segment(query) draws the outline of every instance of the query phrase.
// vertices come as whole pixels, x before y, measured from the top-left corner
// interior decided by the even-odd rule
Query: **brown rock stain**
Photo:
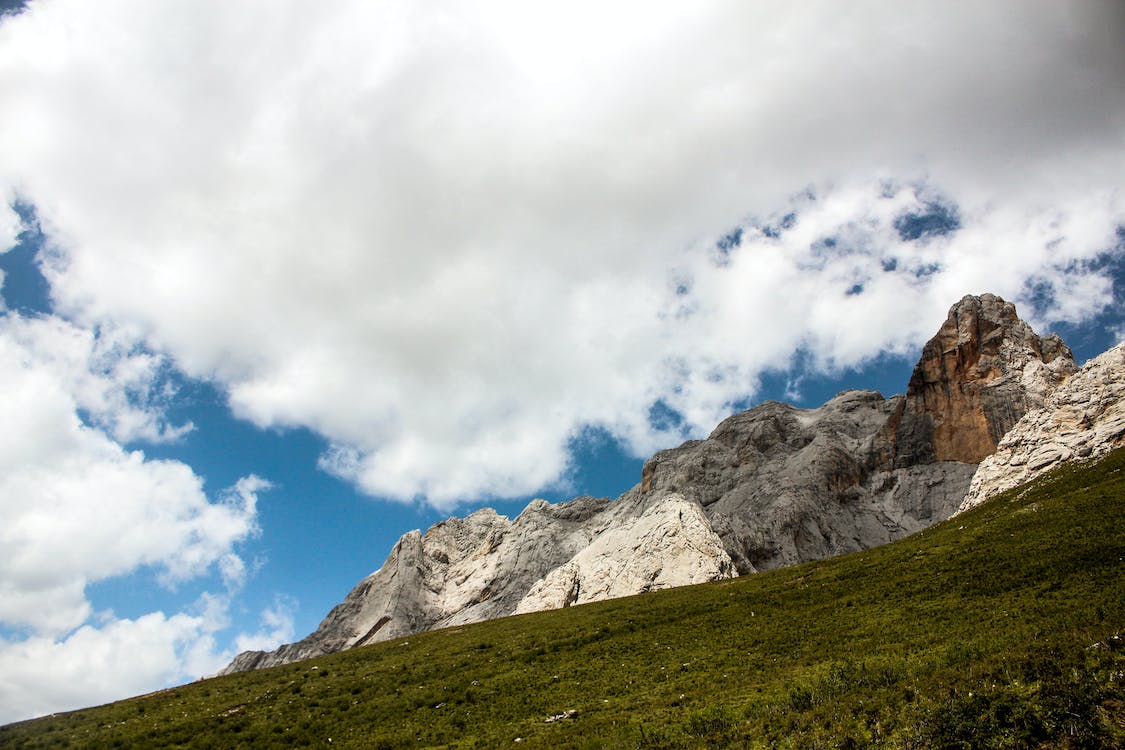
[[[1017,316],[1015,306],[996,296],[987,294],[979,297],[968,296],[952,307],[946,321],[925,347],[910,380],[906,396],[906,412],[931,420],[933,427],[933,460],[977,463],[995,452],[999,440],[1028,409],[1027,397],[1019,382],[1025,368],[1033,359],[1046,364],[1064,356],[1065,362],[1055,364],[1054,369],[1063,375],[1075,369],[1069,349],[1054,337],[1040,338]]]

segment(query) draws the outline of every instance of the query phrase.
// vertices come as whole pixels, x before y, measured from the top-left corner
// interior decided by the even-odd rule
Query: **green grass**
[[[1018,490],[898,543],[870,551],[754,576],[422,634],[283,667],[207,680],[148,696],[0,728],[0,748],[180,747],[185,748],[611,747],[616,748],[770,747],[791,748],[1125,748],[1125,449],[1094,465],[1065,468],[1026,490]],[[563,711],[577,711],[573,718],[545,721]]]

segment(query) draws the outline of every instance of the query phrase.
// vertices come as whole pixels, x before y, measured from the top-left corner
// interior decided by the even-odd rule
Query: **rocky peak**
[[[1056,335],[1039,336],[1017,315],[1015,306],[993,294],[965,297],[951,308],[944,324],[926,345],[909,381],[904,409],[911,431],[927,433],[932,449],[930,460],[977,463],[995,451],[1000,438],[1031,408],[1041,407],[1045,396],[1077,368],[1069,348]]]
[[[708,437],[657,453],[644,466],[640,483],[616,499],[581,497],[558,505],[535,499],[513,521],[488,509],[404,535],[380,569],[364,579],[309,637],[269,653],[249,652],[238,656],[226,671],[270,666],[426,630],[749,573],[885,544],[950,516],[960,505],[979,462],[1028,410],[1041,406],[1075,367],[1070,350],[1055,336],[1040,337],[1016,315],[1014,306],[991,294],[961,299],[924,349],[905,394],[887,398],[875,391],[845,391],[815,410],[770,401],[725,419]],[[1097,424],[1096,438],[1125,439],[1125,416],[1109,406],[1095,413],[1084,407],[1084,393],[1076,391],[1074,425]],[[1049,446],[1020,463],[1037,466],[1061,451]],[[1108,405],[1118,381],[1097,374]],[[1063,447],[1081,456],[1084,444],[1077,438]]]
[[[1088,362],[1075,374],[1048,396],[1042,407],[1029,410],[999,443],[998,450],[980,464],[960,511],[972,507],[994,495],[1023,483],[1067,460],[1096,458],[1125,443],[1125,344],[1118,345]]]

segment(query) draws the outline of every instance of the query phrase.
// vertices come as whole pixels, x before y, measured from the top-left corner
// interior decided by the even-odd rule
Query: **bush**
[[[972,691],[955,691],[948,700],[935,708],[923,723],[921,738],[926,746],[945,748],[1030,748],[1053,744],[1073,750],[1080,750],[1119,746],[1114,744],[1110,726],[1103,719],[1102,703],[1112,698],[1112,691],[1098,680],[1104,671],[1113,674],[1112,655],[1105,657],[1105,664],[1080,662],[1056,649],[1049,652],[1033,653],[1012,670],[1019,677],[1007,681],[981,685]]]
[[[713,707],[700,711],[692,712],[684,726],[684,732],[690,736],[703,739],[721,739],[734,727],[735,723],[729,710],[724,707]]]

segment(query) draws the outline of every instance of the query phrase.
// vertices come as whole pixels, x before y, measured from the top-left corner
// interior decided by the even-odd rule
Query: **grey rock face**
[[[516,607],[515,613],[540,611],[660,589],[728,578],[735,574],[734,566],[699,505],[678,494],[667,494],[642,509],[640,513],[625,513],[618,522],[609,525],[571,559],[536,582]]]
[[[976,466],[957,462],[936,462],[899,467],[895,465],[896,423],[903,408],[903,395],[887,399],[873,391],[846,391],[818,409],[806,410],[771,402],[734,416],[720,424],[708,439],[656,454],[644,467],[640,493],[677,491],[700,503],[741,575],[885,544],[947,517],[956,510]]]
[[[1038,337],[1001,298],[986,295],[962,299],[924,350],[906,394],[886,398],[874,391],[846,391],[815,410],[770,401],[724,420],[708,437],[657,453],[644,466],[640,483],[614,501],[585,497],[556,505],[534,500],[513,522],[488,509],[404,535],[379,570],[363,580],[308,638],[272,651],[240,654],[224,672],[271,666],[431,629],[776,568],[887,543],[951,516],[964,498],[978,461],[1029,408],[1040,405],[1074,366],[1069,350],[1058,339]]]
[[[430,629],[484,620],[510,614],[535,582],[571,558],[589,543],[598,526],[589,522],[605,509],[609,500],[583,497],[553,506],[541,500],[534,501],[513,521],[486,507],[463,519],[451,518],[430,528],[424,535],[414,530],[399,539],[381,568],[360,582],[328,615],[313,633],[296,643],[284,645],[272,652],[243,652],[222,673],[273,666]]]

